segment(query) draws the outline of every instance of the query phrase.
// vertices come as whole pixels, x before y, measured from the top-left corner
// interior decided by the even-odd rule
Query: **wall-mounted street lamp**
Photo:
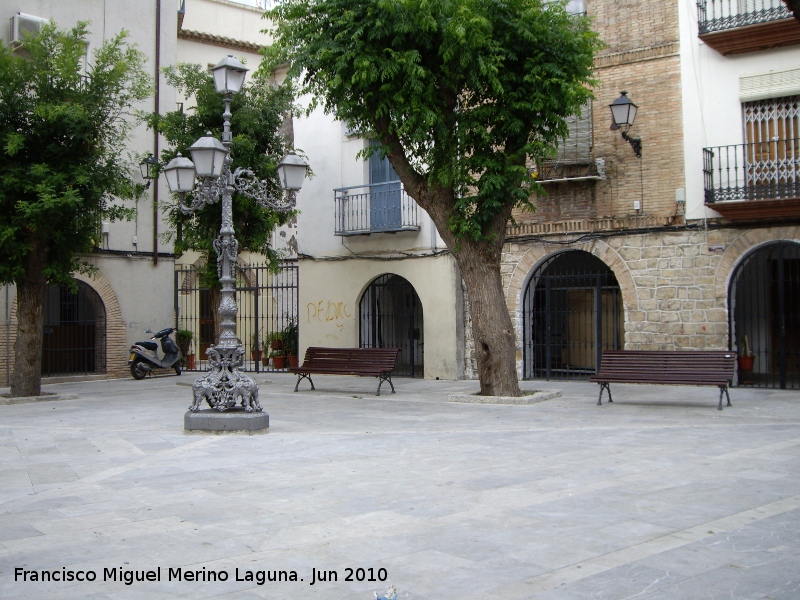
[[[247,69],[231,55],[212,68],[216,91],[224,95],[223,130],[221,143],[209,133],[190,146],[191,160],[178,154],[164,168],[169,189],[180,196],[179,209],[188,215],[222,199],[222,212],[220,233],[213,246],[217,255],[217,267],[221,288],[221,299],[218,312],[221,319],[219,342],[207,350],[211,369],[193,383],[194,399],[189,411],[198,412],[203,397],[212,408],[223,411],[234,407],[238,396],[247,412],[263,411],[258,399],[258,387],[254,380],[238,369],[243,363],[245,351],[236,335],[235,266],[238,253],[238,243],[234,236],[232,209],[232,193],[236,191],[254,199],[264,206],[280,211],[290,211],[296,204],[296,192],[300,189],[309,166],[292,151],[277,166],[280,183],[285,195],[279,198],[269,196],[267,182],[258,179],[252,170],[241,168],[231,171],[232,159],[230,153],[232,138],[230,125],[232,114],[230,110],[233,95],[241,91]],[[187,207],[185,200],[187,193],[193,193],[192,202]]]
[[[147,155],[139,164],[141,174],[146,183],[145,189],[149,189],[150,186],[153,179],[157,178],[157,160],[153,157],[152,153],[148,153]]]
[[[640,138],[629,136],[628,131],[634,122],[638,108],[627,96],[627,91],[622,91],[620,96],[609,106],[611,110],[613,122],[611,128],[613,130],[621,129],[622,138],[629,142],[638,158],[642,158],[642,144]]]

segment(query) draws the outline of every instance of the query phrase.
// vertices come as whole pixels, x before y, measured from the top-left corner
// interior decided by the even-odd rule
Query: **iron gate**
[[[44,314],[44,332],[42,348],[42,376],[89,374],[105,373],[106,367],[106,318],[104,305],[97,292],[84,282],[77,281],[77,289],[74,294],[66,285],[50,285],[47,289],[43,308]]]
[[[524,349],[524,379],[585,379],[596,372],[603,349],[621,349],[624,340],[621,293],[614,273],[599,259],[584,251],[569,251],[553,255],[536,270],[526,289],[523,303]]]
[[[277,335],[290,330],[298,331],[298,267],[296,261],[283,261],[275,273],[267,264],[236,265],[237,335],[244,346],[246,353],[243,371],[280,371],[288,367],[288,361],[283,360],[287,353],[287,347],[272,349],[269,344],[270,337],[286,337]],[[209,345],[215,344],[218,336],[218,292],[199,285],[203,267],[178,265],[175,272],[175,307],[178,329],[192,331],[190,352],[195,357],[188,361],[187,369],[207,370],[208,363],[205,351]]]
[[[374,280],[362,296],[359,307],[360,319],[360,347],[371,348],[400,348],[394,375],[414,377],[423,377],[424,367],[423,311],[419,298],[413,287],[406,279],[394,274],[385,274]]]
[[[730,333],[731,347],[736,349],[740,357],[750,355],[750,360],[739,358],[738,385],[750,385],[767,388],[800,389],[800,243],[778,242],[754,251],[743,260],[731,280],[729,293],[730,311]]]

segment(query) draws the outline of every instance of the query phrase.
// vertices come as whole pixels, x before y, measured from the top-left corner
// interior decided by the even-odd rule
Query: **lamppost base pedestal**
[[[195,412],[187,411],[184,417],[184,433],[199,434],[216,434],[235,433],[251,435],[264,434],[268,432],[269,426],[269,415],[265,412],[246,412],[243,408],[235,407],[222,412],[215,409],[209,409],[199,410]]]

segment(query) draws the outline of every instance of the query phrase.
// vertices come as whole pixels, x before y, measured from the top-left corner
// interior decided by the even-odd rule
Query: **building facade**
[[[130,207],[136,208],[135,220],[101,224],[95,251],[82,258],[98,268],[95,277],[76,275],[78,294],[72,294],[64,287],[50,286],[45,307],[45,331],[43,355],[43,375],[122,376],[127,372],[127,350],[131,343],[144,337],[144,329],[160,329],[174,322],[173,299],[174,260],[171,244],[161,238],[167,226],[159,204],[169,196],[164,182],[154,182],[144,195]],[[20,31],[35,30],[41,20],[52,20],[61,28],[73,27],[78,21],[88,21],[90,31],[87,60],[101,43],[125,28],[130,38],[148,57],[146,68],[153,74],[156,94],[134,109],[146,111],[170,111],[175,105],[175,92],[166,86],[159,72],[162,65],[175,63],[178,4],[161,0],[137,0],[131,3],[120,0],[61,2],[50,0],[7,0],[0,7],[0,21],[8,25],[0,29],[0,43],[13,44]],[[7,384],[13,364],[13,347],[16,335],[16,303],[14,286],[8,286],[0,290],[0,302],[3,327],[0,345],[0,385]],[[158,154],[164,142],[141,125],[132,132],[128,146],[133,166],[148,153]]]
[[[503,267],[509,309],[517,326],[519,374],[524,378],[583,378],[597,369],[602,349],[730,349],[752,357],[751,365],[740,364],[739,383],[778,387],[800,387],[800,234],[798,204],[798,135],[800,96],[800,27],[780,0],[718,1],[587,0],[570,4],[574,11],[587,12],[606,46],[597,57],[595,100],[575,127],[556,160],[533,164],[548,194],[537,199],[537,212],[515,214],[518,225],[509,228]],[[624,91],[640,107],[630,134],[641,139],[641,159],[611,125],[609,106]]]

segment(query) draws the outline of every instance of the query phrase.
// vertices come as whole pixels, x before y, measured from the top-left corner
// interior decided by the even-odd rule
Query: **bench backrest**
[[[640,381],[692,382],[712,384],[723,384],[733,377],[737,354],[732,351],[603,351],[600,370],[593,378],[600,379],[604,377],[629,380],[633,382]]]
[[[309,347],[306,351],[303,365],[316,368],[327,367],[333,369],[367,369],[382,372],[389,372],[393,370],[400,350],[399,348],[341,348]]]

